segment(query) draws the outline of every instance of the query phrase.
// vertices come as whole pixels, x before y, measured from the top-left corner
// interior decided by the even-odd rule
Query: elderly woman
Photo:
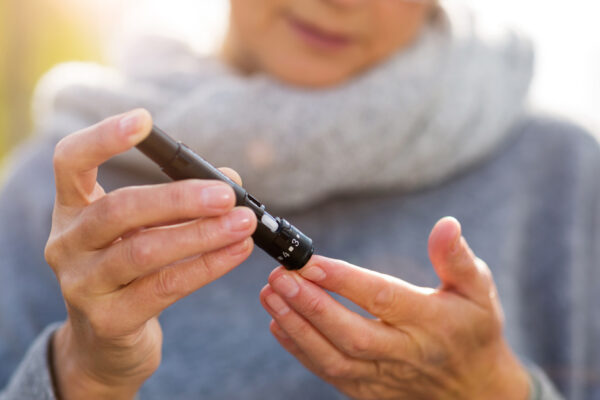
[[[58,67],[41,84],[36,103],[39,136],[16,154],[0,199],[0,376],[3,400],[28,399],[185,399],[545,399],[600,399],[599,295],[600,279],[600,151],[596,141],[576,127],[548,118],[529,116],[523,106],[532,71],[532,53],[526,41],[511,32],[487,32],[467,10],[423,0],[231,0],[230,28],[219,57],[202,57],[178,44],[156,39],[142,42],[118,71],[85,64]],[[258,250],[250,256],[256,219],[248,209],[235,207],[232,189],[220,182],[193,180],[167,184],[159,170],[131,149],[148,135],[152,120],[217,165],[229,165],[241,173],[247,189],[314,239],[318,254],[298,273],[272,267],[274,262]]]

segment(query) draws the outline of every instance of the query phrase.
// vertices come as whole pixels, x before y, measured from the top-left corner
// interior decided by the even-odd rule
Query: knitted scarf
[[[110,115],[145,106],[152,113],[156,124],[192,148],[215,165],[233,167],[241,174],[248,190],[271,207],[281,209],[302,208],[334,195],[387,190],[411,191],[434,185],[488,157],[506,139],[511,126],[522,112],[532,73],[533,55],[529,42],[510,30],[488,32],[469,10],[445,8],[441,15],[426,26],[414,43],[368,71],[337,87],[315,90],[293,87],[261,74],[248,77],[239,76],[215,57],[197,54],[181,43],[156,38],[143,40],[131,50],[125,64],[118,69],[89,64],[67,64],[56,68],[43,79],[38,89],[35,104],[37,129],[45,134],[61,137]],[[114,159],[112,163],[147,174],[161,174],[156,168],[134,150]]]

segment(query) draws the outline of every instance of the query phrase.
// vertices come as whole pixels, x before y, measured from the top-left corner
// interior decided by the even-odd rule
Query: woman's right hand
[[[160,185],[123,188],[107,194],[97,182],[97,167],[113,156],[128,150],[139,143],[149,134],[152,124],[150,115],[144,109],[111,118],[67,137],[57,145],[54,158],[57,191],[52,228],[45,254],[58,279],[67,308],[68,318],[54,336],[52,345],[53,363],[57,394],[62,399],[132,399],[143,383],[157,368],[161,360],[162,333],[157,317],[165,308],[187,295],[222,276],[247,258],[253,247],[251,236],[256,227],[256,217],[248,208],[234,208],[235,199],[233,190],[223,182],[190,180]]]

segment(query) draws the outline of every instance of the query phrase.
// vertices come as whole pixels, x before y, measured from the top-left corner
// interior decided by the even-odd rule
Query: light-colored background
[[[598,19],[600,15],[600,0],[464,0],[485,11],[512,23],[529,34],[534,39],[537,49],[537,70],[532,92],[532,98],[536,105],[548,110],[573,118],[600,135],[600,24]]]
[[[207,49],[222,32],[223,23],[228,11],[228,0],[0,0],[0,54],[5,55],[4,60],[0,59],[0,155],[29,133],[29,97],[35,82],[43,72],[55,63],[63,60],[76,59],[110,62],[117,49],[127,38],[144,33],[166,34],[187,40],[199,49]],[[533,38],[537,48],[537,72],[532,91],[532,102],[538,108],[564,115],[584,125],[595,133],[600,135],[600,23],[596,22],[600,14],[600,0],[447,0],[465,2],[496,19],[507,21],[529,34]]]

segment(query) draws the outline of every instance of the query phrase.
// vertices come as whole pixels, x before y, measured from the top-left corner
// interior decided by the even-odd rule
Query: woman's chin
[[[346,68],[339,68],[316,66],[309,66],[298,63],[294,65],[290,65],[286,68],[279,65],[275,68],[271,68],[267,65],[262,68],[268,75],[272,76],[288,85],[316,89],[333,87],[341,85],[351,79],[356,74]]]

